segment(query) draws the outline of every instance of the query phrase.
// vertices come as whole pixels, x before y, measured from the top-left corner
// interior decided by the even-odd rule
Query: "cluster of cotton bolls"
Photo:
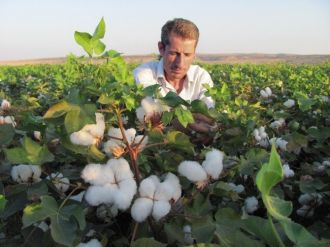
[[[85,199],[89,204],[93,206],[97,206],[103,203],[106,204],[113,205],[121,210],[125,210],[129,207],[134,196],[136,194],[137,186],[132,172],[127,161],[123,158],[118,159],[110,159],[105,165],[99,164],[88,164],[83,170],[81,176],[85,181],[91,184],[87,190],[85,195]]]
[[[295,105],[295,101],[293,99],[289,99],[282,104],[287,108],[291,108]]]
[[[267,99],[272,96],[272,91],[269,87],[265,87],[267,88],[260,90],[260,93],[261,97]]]
[[[96,239],[91,239],[89,242],[85,243],[80,243],[75,247],[102,247],[102,244]]]
[[[321,195],[317,193],[311,193],[307,194],[303,194],[298,198],[298,202],[303,206],[296,210],[297,215],[304,217],[310,218],[311,217],[314,215],[314,208],[321,205],[322,203],[322,195]]]
[[[169,107],[161,103],[160,101],[149,96],[148,96],[141,100],[141,106],[136,109],[136,115],[138,120],[142,123],[146,121],[151,118],[154,114],[162,114],[162,112],[167,111],[171,110],[170,109]]]
[[[201,166],[197,161],[185,161],[181,162],[178,168],[178,172],[192,182],[196,184],[198,188],[202,188],[207,185],[210,178],[214,179],[214,180],[218,179],[223,169],[223,163],[224,153],[216,149],[212,149],[212,150],[206,153],[206,157]]]
[[[143,222],[150,214],[157,221],[158,221],[169,213],[171,208],[171,201],[177,201],[181,196],[181,187],[178,177],[171,173],[168,173],[162,183],[157,176],[153,175],[150,176],[141,181],[139,188],[139,196],[134,202],[131,209],[131,214],[134,220],[138,222]]]
[[[104,152],[108,154],[112,154],[117,157],[121,156],[124,152],[126,145],[124,142],[122,133],[120,129],[118,128],[111,127],[108,131],[108,135],[110,139],[106,142],[104,143],[103,148]],[[136,131],[134,128],[126,129],[124,134],[125,134],[127,141],[129,145],[135,145],[140,144],[139,148],[141,152],[147,144],[148,142],[148,137],[143,135],[136,135]]]
[[[293,177],[295,174],[294,172],[290,167],[288,163],[285,163],[282,168],[283,170],[284,177],[287,178]]]
[[[70,135],[70,139],[73,144],[88,146],[96,144],[99,144],[103,137],[104,132],[105,128],[104,116],[100,113],[95,113],[96,119],[96,124],[89,124],[85,125],[82,129],[76,132],[74,132]]]
[[[0,125],[9,124],[10,124],[14,127],[16,127],[16,123],[14,117],[12,116],[0,116]]]
[[[268,135],[265,131],[265,127],[263,126],[260,127],[255,129],[254,128],[253,134],[257,143],[258,144],[263,147],[268,147],[269,145],[269,140]]]
[[[40,166],[34,165],[30,165],[20,164],[22,165],[13,166],[11,170],[11,176],[14,181],[18,183],[38,182],[42,179],[40,179],[41,174],[41,170]]]
[[[282,138],[278,138],[274,137],[270,139],[269,142],[269,143],[274,144],[276,144],[274,145],[283,151],[286,151],[287,150],[287,146],[288,142]]]
[[[249,214],[251,214],[255,212],[258,208],[258,201],[256,197],[254,196],[250,197],[247,197],[245,200],[244,204],[243,211]]]
[[[284,127],[285,125],[285,119],[281,118],[279,119],[274,121],[270,124],[270,128],[274,129],[278,129]]]
[[[58,190],[64,193],[69,189],[70,185],[70,180],[61,173],[59,172],[55,172],[57,173],[52,173],[48,176],[45,178],[51,181],[56,188]]]

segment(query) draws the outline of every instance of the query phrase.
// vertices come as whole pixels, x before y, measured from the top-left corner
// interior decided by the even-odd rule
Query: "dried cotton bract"
[[[196,183],[198,188],[202,188],[208,183],[209,177],[215,180],[218,179],[223,169],[223,163],[224,153],[216,149],[212,149],[212,150],[206,153],[206,158],[201,165],[195,161],[185,161],[181,162],[178,168],[178,172],[192,182]]]
[[[118,159],[110,159],[105,165],[97,164],[90,164],[85,167],[82,172],[81,176],[84,180],[92,185],[88,189],[85,195],[85,198],[88,203],[93,206],[97,206],[103,203],[108,204],[112,204],[116,207],[121,210],[126,210],[130,205],[133,198],[136,193],[137,188],[132,171],[131,171],[128,163],[125,159],[122,158]]]
[[[12,167],[11,172],[11,176],[14,181],[19,183],[38,182],[40,181],[41,171],[40,167],[35,165],[28,165],[20,164],[22,165],[14,166]]]
[[[134,220],[138,222],[143,222],[150,214],[157,221],[159,220],[168,214],[171,208],[170,200],[177,201],[181,196],[181,186],[177,177],[173,173],[168,173],[164,181],[160,182],[159,178],[154,175],[150,176],[142,181],[139,188],[139,193],[140,197],[135,200],[132,206],[131,210],[131,214]]]
[[[82,129],[76,132],[74,132],[70,135],[70,139],[72,143],[79,145],[88,146],[96,144],[98,144],[103,137],[104,132],[105,128],[104,116],[100,113],[95,113],[96,119],[96,124],[89,124],[85,125]]]

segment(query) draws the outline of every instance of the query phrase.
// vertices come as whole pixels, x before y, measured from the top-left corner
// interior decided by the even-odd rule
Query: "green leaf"
[[[181,107],[177,107],[175,110],[175,117],[176,115],[178,119],[181,124],[186,128],[188,124],[193,123],[194,123],[194,118],[192,114],[189,110],[186,110]]]
[[[265,205],[267,208],[269,214],[273,217],[278,220],[285,220],[287,216],[288,216],[291,214],[292,210],[292,203],[290,202],[285,201],[277,197],[269,196],[263,198],[264,200]]]
[[[159,90],[160,85],[159,84],[156,84],[143,88],[143,94],[146,96],[152,96],[156,95],[156,94]]]
[[[300,110],[304,112],[310,110],[315,103],[316,103],[316,101],[308,97],[308,95],[301,92],[296,92],[295,95],[297,99]]]
[[[4,125],[0,125],[0,137],[1,135],[0,142],[0,147],[4,145],[5,146],[9,145],[13,139],[15,134],[15,128],[10,124],[2,124]]]
[[[299,188],[302,193],[313,193],[317,191],[318,190],[322,190],[324,187],[328,186],[320,180],[321,179],[316,178],[312,180],[300,180],[299,183]]]
[[[87,52],[90,57],[93,55],[93,50],[91,46],[90,41],[92,37],[89,33],[83,32],[81,32],[75,31],[74,36],[75,40],[79,45],[83,47],[83,49]]]
[[[51,222],[50,226],[52,238],[58,243],[68,246],[73,246],[73,241],[75,240],[76,236],[77,225],[75,221],[71,218],[69,219],[65,219],[61,217],[52,216],[51,218]]]
[[[122,98],[124,101],[126,107],[129,111],[135,108],[135,100],[133,96],[129,95],[123,95]]]
[[[96,55],[99,55],[103,53],[105,49],[105,47],[106,47],[104,43],[99,40],[98,40],[94,42],[93,43],[93,48]]]
[[[57,118],[64,115],[65,114],[69,111],[70,111],[72,107],[67,101],[64,100],[54,105],[50,108],[48,110],[43,117],[45,119]]]
[[[163,243],[157,241],[152,238],[141,238],[133,242],[132,247],[147,247],[145,246],[152,247],[164,247],[167,245]]]
[[[179,96],[175,93],[170,91],[171,92],[167,93],[165,97],[159,99],[161,100],[167,105],[171,107],[178,107],[176,106],[182,105],[189,106],[189,104]]]
[[[195,112],[197,113],[201,113],[207,116],[209,116],[208,112],[208,108],[205,102],[201,100],[195,100],[191,102],[191,107],[192,107],[191,111],[195,113]]]
[[[105,24],[103,16],[99,23],[94,32],[93,37],[95,39],[102,39],[104,37],[105,33]]]
[[[210,218],[209,214],[208,216],[205,216],[199,219],[193,219],[191,222],[192,231],[192,235],[196,240],[199,243],[209,243],[212,241],[215,229],[217,229],[216,228],[211,216]]]
[[[174,112],[170,111],[172,112],[164,111],[166,112],[163,112],[162,116],[161,121],[165,126],[171,123],[172,120],[174,115]]]
[[[0,215],[4,210],[5,206],[7,202],[7,201],[4,195],[0,194]]]
[[[273,187],[283,179],[283,172],[280,158],[278,154],[274,145],[272,147],[270,159],[268,164],[264,164],[261,169],[258,173],[256,179],[256,183],[259,190],[264,194],[268,195]]]
[[[68,135],[76,131],[78,131],[82,128],[87,124],[90,124],[95,123],[95,116],[96,108],[95,104],[86,104],[82,106],[75,105],[67,114],[64,121],[65,127],[67,131]]]
[[[193,153],[194,148],[190,141],[188,136],[181,132],[177,131],[171,131],[166,134],[165,139],[169,145],[173,146],[172,147],[180,149],[189,153]]]
[[[177,222],[173,222],[169,223],[165,223],[164,226],[164,230],[166,234],[167,238],[167,242],[170,244],[176,242],[176,241],[182,244],[184,243],[184,235],[182,226],[177,224]]]

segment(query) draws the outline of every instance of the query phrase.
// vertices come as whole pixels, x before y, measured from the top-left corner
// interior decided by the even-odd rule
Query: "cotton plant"
[[[133,198],[136,193],[137,189],[136,181],[134,180],[134,176],[127,161],[123,158],[115,159],[110,159],[106,164],[89,164],[82,170],[81,176],[84,180],[86,182],[91,184],[87,190],[85,196],[85,200],[92,206],[97,206],[103,203],[106,204],[113,205],[121,210],[126,210],[131,204]]]
[[[11,176],[14,181],[18,183],[26,183],[33,182],[33,183],[41,181],[41,177],[40,179],[41,174],[41,170],[40,166],[35,165],[31,165],[19,164],[21,165],[14,166],[12,167],[11,172]]]
[[[283,151],[287,151],[287,146],[288,142],[282,138],[278,138],[274,137],[272,138],[268,141],[272,144],[275,144],[276,147]]]
[[[112,127],[108,129],[108,134],[109,140],[103,144],[103,150],[106,154],[113,155],[116,157],[120,157],[125,151],[127,145],[124,141],[122,133],[120,129],[121,128],[116,128]],[[127,140],[128,144],[129,145],[133,147],[139,145],[138,148],[140,152],[144,149],[148,142],[148,137],[143,135],[136,135],[136,130],[133,128],[129,128],[131,129],[124,130],[124,134]]]
[[[54,173],[52,173],[48,176],[45,178],[51,181],[54,186],[55,186],[57,190],[62,192],[64,193],[68,190],[70,186],[70,182],[69,178],[65,177],[64,176],[62,173],[58,172]]]
[[[285,119],[281,118],[279,119],[274,121],[270,124],[270,128],[274,129],[278,129],[284,127],[285,125]]]
[[[4,99],[2,99],[1,102],[1,110],[9,110],[11,108],[11,104],[8,100]]]
[[[306,193],[299,196],[298,201],[302,206],[298,209],[296,211],[297,215],[308,218],[312,217],[314,214],[314,209],[322,204],[322,195],[318,193]]]
[[[265,131],[265,127],[263,126],[260,127],[255,129],[254,129],[253,133],[254,137],[257,142],[257,144],[263,147],[267,148],[269,145],[269,139],[268,135]]]
[[[89,124],[85,125],[82,129],[76,132],[74,132],[70,135],[70,139],[73,144],[85,146],[96,145],[98,145],[102,139],[104,134],[105,128],[104,116],[100,113],[95,113],[96,120],[96,124]]]
[[[165,178],[161,183],[160,179],[156,175],[152,175],[142,180],[139,187],[139,196],[134,202],[131,209],[131,214],[133,219],[137,222],[142,222],[146,220],[148,216],[152,215],[153,218],[157,221],[166,216],[170,212],[171,208],[171,202],[176,202],[181,196],[181,186],[178,178],[172,173],[168,173]]]
[[[179,174],[185,177],[192,182],[196,184],[197,188],[201,189],[205,187],[211,179],[216,180],[218,179],[223,169],[223,163],[224,153],[218,150],[213,148],[212,150],[206,153],[205,159],[202,163],[202,165],[195,161],[184,161],[179,164],[178,169]]]
[[[291,107],[295,106],[295,100],[291,99],[289,99],[282,104],[287,108],[293,108]]]

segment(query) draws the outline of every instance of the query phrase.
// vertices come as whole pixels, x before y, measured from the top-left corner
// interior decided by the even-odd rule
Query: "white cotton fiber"
[[[128,162],[123,158],[115,159],[113,158],[108,161],[106,165],[107,166],[111,167],[111,168],[113,171],[115,178],[116,181],[118,182],[126,179],[131,178],[134,176],[131,170]]]
[[[102,247],[102,244],[96,239],[91,239],[89,242],[85,243],[80,243],[75,247]]]
[[[87,190],[85,195],[85,199],[89,204],[93,206],[97,206],[103,203],[107,203],[109,204],[113,203],[113,200],[114,194],[117,190],[117,188],[115,185],[95,186],[90,186]]]
[[[140,196],[144,197],[153,198],[157,187],[160,182],[158,177],[154,175],[150,176],[149,177],[142,180],[139,187],[139,192]]]
[[[212,179],[218,179],[221,172],[222,172],[223,168],[223,163],[224,153],[216,149],[212,149],[212,150],[206,153],[206,159],[203,161],[202,166],[208,175],[212,177]]]
[[[153,207],[153,202],[151,199],[145,198],[139,198],[134,201],[134,202],[131,209],[131,215],[133,219],[137,222],[142,222],[151,214]]]
[[[114,175],[112,170],[108,168],[104,165],[98,164],[88,164],[83,170],[81,176],[85,181],[94,185],[103,185],[107,183],[114,183]]]
[[[139,106],[141,107],[138,107],[136,110],[136,114],[137,118],[141,124],[142,123],[144,122],[145,112],[143,108],[144,107]]]
[[[153,218],[157,221],[158,221],[165,216],[170,212],[171,206],[169,202],[167,201],[155,201],[153,205],[152,214]]]
[[[73,132],[70,136],[70,141],[74,144],[78,145],[89,146],[96,143],[96,141],[94,137],[90,134],[88,132],[80,131],[78,132]]]
[[[184,176],[189,180],[193,182],[203,181],[207,179],[207,174],[205,171],[199,163],[195,161],[185,161],[181,162],[178,168],[178,172],[183,176]]]

